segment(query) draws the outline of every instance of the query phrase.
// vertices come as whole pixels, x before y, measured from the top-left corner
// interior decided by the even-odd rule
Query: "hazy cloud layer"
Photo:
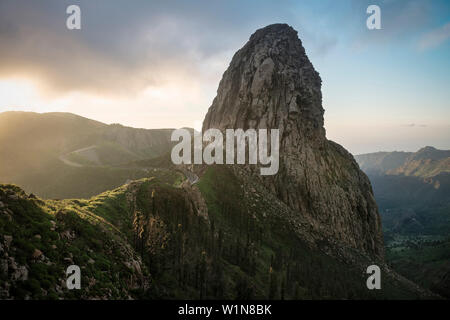
[[[154,1],[86,0],[82,1],[62,0],[35,1],[29,0],[3,0],[0,4],[0,40],[2,47],[0,54],[0,77],[25,74],[39,79],[50,91],[85,90],[100,92],[121,93],[174,81],[217,81],[231,59],[232,53],[242,46],[256,29],[272,23],[287,22],[299,29],[302,39],[307,43],[312,53],[321,56],[325,55],[337,45],[337,37],[331,33],[325,33],[310,24],[316,13],[324,17],[334,13],[313,1],[300,2],[305,8],[298,8],[299,1],[239,1],[235,0],[227,1]],[[65,11],[69,4],[77,4],[81,6],[82,29],[78,31],[67,30],[65,26],[67,15]]]
[[[241,45],[248,38],[248,33],[241,30],[254,28],[255,20],[247,18],[252,10],[250,6],[240,6],[238,1],[203,1],[195,5],[195,1],[57,1],[11,1],[7,0],[0,3],[0,42],[2,46],[0,53],[0,76],[27,74],[43,80],[51,87],[60,90],[127,91],[171,81],[175,78],[208,78],[213,71],[210,65],[222,64],[214,60],[224,59],[224,53]],[[82,31],[70,31],[65,28],[66,15],[65,10],[69,4],[80,4],[82,16]],[[258,6],[258,18],[264,18],[274,4],[270,1]]]

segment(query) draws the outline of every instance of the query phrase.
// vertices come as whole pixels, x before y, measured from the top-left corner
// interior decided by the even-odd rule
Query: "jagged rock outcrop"
[[[203,129],[216,128],[221,130],[230,129],[280,129],[280,169],[276,175],[261,177],[257,167],[248,165],[244,168],[253,174],[254,178],[262,181],[266,187],[291,208],[300,214],[318,231],[325,237],[329,237],[375,257],[383,257],[383,248],[380,219],[369,180],[359,168],[352,156],[341,146],[326,139],[323,117],[324,110],[322,106],[321,79],[308,58],[295,30],[286,24],[274,24],[256,31],[244,47],[235,54],[219,85],[217,96],[209,109],[203,124]]]

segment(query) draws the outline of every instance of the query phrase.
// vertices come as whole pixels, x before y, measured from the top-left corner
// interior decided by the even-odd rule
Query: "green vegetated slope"
[[[400,235],[396,234],[388,243],[386,254],[387,261],[392,265],[393,269],[425,288],[428,288],[446,298],[450,298],[450,277],[450,238],[436,236],[406,235]]]
[[[26,194],[18,187],[11,185],[1,185],[0,190],[0,268],[0,298],[32,299],[81,298],[99,299],[110,298],[126,299],[132,297],[137,297],[151,285],[152,278],[134,245],[135,230],[133,226],[133,207],[131,197],[134,191],[134,185],[125,185],[117,189],[103,193],[88,200],[42,200]],[[65,286],[65,269],[72,264],[80,265],[82,289],[70,291]],[[155,178],[142,180],[135,185],[139,186],[162,185],[179,183],[180,179],[179,174],[162,172]]]
[[[0,186],[0,298],[37,298],[42,299],[71,298],[146,298],[150,299],[165,298],[195,299],[200,298],[288,299],[410,298],[426,297],[428,295],[383,267],[383,290],[371,291],[366,288],[365,268],[374,261],[342,248],[328,253],[333,244],[322,241],[315,243],[301,236],[294,228],[284,207],[259,190],[252,190],[225,165],[206,168],[197,185],[190,186],[178,171],[161,169],[153,172],[154,177],[136,181],[86,200],[42,200],[26,194],[16,186],[4,185]],[[80,265],[82,275],[82,290],[68,290],[65,286],[65,269],[72,264]],[[199,214],[202,198],[206,203],[208,215]],[[338,255],[339,250],[346,254]]]
[[[369,176],[382,219],[386,248],[386,256],[388,261],[396,271],[419,284],[436,292],[443,296],[450,297],[450,247],[450,150],[439,150],[432,147],[425,147],[414,153],[396,152],[384,152],[355,156],[361,167]]]
[[[108,125],[72,114],[66,113],[48,113],[42,114],[27,112],[5,112],[0,114],[0,183],[14,183],[24,188],[27,192],[31,192],[45,198],[84,198],[93,196],[101,192],[120,186],[128,180],[138,179],[146,176],[146,172],[141,168],[130,168],[124,165],[130,162],[157,157],[167,152],[172,146],[170,139],[171,129],[162,129],[152,130],[129,128],[117,124]]]

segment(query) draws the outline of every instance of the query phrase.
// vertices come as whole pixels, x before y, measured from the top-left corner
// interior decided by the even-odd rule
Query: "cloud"
[[[401,125],[404,127],[426,127],[428,126],[424,124],[420,124],[410,123],[411,124]]]
[[[52,0],[41,2],[26,0],[1,0],[0,5],[0,77],[29,77],[38,78],[49,91],[90,91],[101,93],[119,94],[142,90],[149,86],[157,86],[180,80],[200,81],[213,77],[216,73],[221,74],[223,70],[201,68],[201,64],[214,65],[215,60],[231,48],[237,49],[249,35],[244,32],[239,37],[240,29],[246,26],[242,22],[250,8],[243,7],[242,12],[232,10],[233,4],[226,7],[221,3],[208,4],[205,0],[195,6],[183,1],[134,1],[131,5],[123,1],[110,0],[86,1]],[[76,3],[81,7],[82,29],[75,31],[66,30],[65,23],[67,5]],[[267,10],[262,6],[261,11]]]
[[[321,34],[313,25],[314,17],[308,7],[315,2],[300,5],[294,1],[279,2],[274,0],[258,1],[249,0],[244,2],[236,0],[223,1],[147,0],[136,0],[131,3],[118,0],[49,0],[45,1],[25,0],[0,0],[0,78],[16,77],[37,79],[49,95],[70,91],[92,92],[96,94],[128,95],[153,87],[163,86],[175,82],[194,82],[208,84],[214,81],[216,86],[233,53],[242,46],[256,29],[271,23],[286,22],[298,27],[301,22],[300,36],[306,39],[313,53],[324,55],[335,46],[336,40],[333,36]],[[66,29],[66,7],[75,3],[81,7],[82,29],[74,31]],[[294,13],[299,11],[309,13],[300,23]]]
[[[203,30],[198,22],[202,20],[194,10],[188,8],[179,1],[173,3],[175,10],[170,10],[163,2],[153,1],[135,1],[132,6],[122,1],[77,1],[81,8],[82,29],[78,31],[68,31],[65,26],[66,13],[64,8],[75,1],[49,1],[37,3],[33,1],[5,1],[0,2],[0,41],[2,48],[0,52],[0,77],[30,77],[38,79],[48,92],[75,91],[91,91],[99,93],[119,94],[142,90],[149,86],[157,86],[188,78],[201,80],[217,70],[198,69],[200,63],[208,63],[229,46],[231,41],[225,34],[226,29],[217,27],[220,23]],[[185,16],[179,12],[186,9]]]
[[[423,35],[420,39],[418,43],[418,46],[420,50],[425,50],[434,48],[439,46],[444,43],[448,40],[450,39],[450,22],[441,27],[433,30]]]

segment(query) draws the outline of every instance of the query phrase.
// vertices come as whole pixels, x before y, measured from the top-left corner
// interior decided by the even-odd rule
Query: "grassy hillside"
[[[93,208],[92,212],[87,208],[91,202],[73,200],[59,201],[42,200],[30,198],[16,186],[5,185],[0,188],[0,198],[4,206],[3,213],[0,217],[0,235],[1,267],[0,298],[31,299],[84,298],[127,298],[133,291],[145,285],[143,278],[148,272],[123,235],[112,225],[94,213],[99,207]],[[84,290],[67,290],[65,286],[65,271],[68,266],[74,264],[79,265],[82,269],[81,282]],[[117,204],[125,203],[124,199],[120,199],[120,191],[110,193],[111,200],[116,198]]]
[[[243,186],[248,182],[238,179],[227,166],[213,166],[204,171],[197,185],[190,186],[180,172],[162,169],[153,172],[154,177],[137,181],[86,200],[42,200],[26,194],[17,187],[8,184],[0,186],[0,267],[0,297],[52,299],[61,298],[202,298],[287,299],[410,298],[427,297],[426,293],[383,268],[383,289],[378,291],[367,290],[365,268],[374,261],[344,248],[331,248],[334,244],[323,241],[315,242],[294,230],[283,206],[258,189],[252,190]],[[65,288],[65,270],[69,264],[78,264],[82,271],[82,289],[71,291]],[[199,214],[202,203],[206,204],[206,214]]]
[[[441,236],[415,236],[395,235],[389,241],[386,252],[388,261],[396,271],[424,287],[429,288],[433,291],[447,298],[450,298],[450,238],[446,238]]]
[[[170,150],[172,144],[170,140],[171,129],[150,130],[129,128],[117,124],[108,125],[72,114],[64,113],[51,113],[41,114],[26,112],[5,112],[0,114],[0,147],[2,151],[0,157],[0,183],[13,183],[22,186],[25,190],[46,198],[89,197],[99,193],[119,186],[129,179],[135,179],[145,177],[145,170],[124,167],[123,164],[135,161],[154,158],[166,153]]]

